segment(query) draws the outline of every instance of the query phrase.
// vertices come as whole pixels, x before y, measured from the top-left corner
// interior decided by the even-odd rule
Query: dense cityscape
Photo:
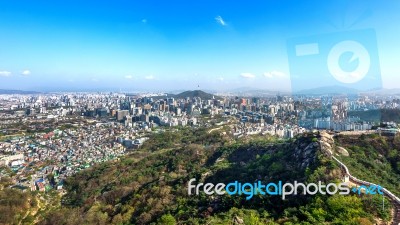
[[[208,127],[212,129],[219,129],[223,126],[229,126],[229,134],[236,138],[251,135],[271,135],[285,140],[314,129],[336,132],[358,132],[394,135],[399,131],[395,121],[381,121],[381,115],[372,119],[363,119],[351,112],[384,112],[384,110],[399,110],[399,98],[378,96],[336,97],[324,96],[320,97],[288,96],[254,97],[249,98],[217,96],[200,91],[189,91],[176,96],[165,94],[81,93],[57,93],[26,95],[12,94],[0,95],[0,165],[5,166],[10,170],[2,170],[1,176],[9,176],[11,172],[16,174],[10,187],[34,191],[44,191],[54,189],[63,192],[63,181],[69,176],[94,164],[111,160],[117,160],[122,156],[141,147],[151,133],[158,133],[174,127]]]

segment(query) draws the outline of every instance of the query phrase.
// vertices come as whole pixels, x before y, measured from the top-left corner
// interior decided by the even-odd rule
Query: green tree
[[[398,151],[396,149],[392,149],[390,150],[389,150],[388,154],[388,158],[390,158],[395,159],[398,155]]]
[[[252,225],[260,225],[261,223],[260,224],[260,219],[258,215],[254,212],[250,212],[248,216],[247,216],[245,220],[245,224]]]
[[[365,213],[363,209],[363,205],[361,200],[359,197],[351,195],[351,196],[338,195],[334,195],[328,199],[327,204],[329,211],[329,216],[331,216],[334,221],[351,221],[355,219],[359,218],[365,215]]]
[[[123,216],[122,218],[121,214],[118,214],[114,216],[112,220],[112,224],[117,225],[122,225],[123,223]]]
[[[176,225],[176,221],[174,217],[170,214],[166,214],[164,215],[159,219],[158,224],[163,225]]]

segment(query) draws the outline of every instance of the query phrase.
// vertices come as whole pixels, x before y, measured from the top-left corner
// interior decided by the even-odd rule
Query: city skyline
[[[400,19],[397,13],[400,8],[400,3],[396,1],[388,1],[383,4],[372,1],[330,1],[326,2],[262,1],[254,1],[247,5],[219,2],[189,2],[174,1],[166,2],[156,1],[136,3],[121,1],[111,3],[101,2],[92,2],[80,3],[73,1],[66,3],[54,3],[22,1],[18,4],[11,2],[0,2],[0,27],[4,34],[0,39],[0,89],[11,89],[37,91],[88,91],[92,90],[155,91],[192,90],[196,89],[225,91],[238,88],[249,87],[256,89],[283,91],[291,91],[291,79],[295,75],[290,73],[287,52],[287,40],[291,38],[372,28],[376,31],[379,60],[383,88],[400,88],[397,84],[399,72],[396,54],[400,48],[396,42],[400,37],[391,22]]]

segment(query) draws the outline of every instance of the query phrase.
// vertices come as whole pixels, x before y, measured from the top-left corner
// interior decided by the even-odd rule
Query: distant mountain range
[[[222,93],[226,93],[243,97],[269,97],[279,95],[288,95],[292,94],[288,91],[283,90],[283,91],[274,90],[260,89],[253,88],[249,87],[241,87],[243,88],[238,88],[232,89],[228,91],[222,91]]]
[[[359,94],[376,95],[400,95],[400,88],[390,89],[384,89],[386,88],[364,91],[360,91],[356,89],[340,86],[327,86],[318,88],[303,90],[292,93],[289,91],[283,91],[260,89],[248,87],[237,88],[229,90],[222,91],[216,90],[195,90],[191,91],[177,90],[168,92],[167,96],[155,96],[156,99],[168,97],[180,98],[184,98],[189,97],[189,98],[198,97],[205,99],[219,98],[221,98],[217,96],[228,96],[251,97],[269,97],[279,95],[336,95],[350,94],[351,95]],[[20,90],[16,90],[0,89],[0,94],[41,94],[47,92],[30,91]]]
[[[390,89],[382,88],[384,89],[371,90],[365,93],[371,94],[384,95],[400,95],[400,89],[398,88]],[[363,93],[365,92],[360,92]]]
[[[376,89],[363,91],[352,88],[345,87],[341,86],[325,86],[327,87],[322,87],[311,89],[303,90],[292,93],[292,94],[297,95],[355,95],[359,94],[374,95],[400,95],[400,89]]]
[[[313,96],[324,95],[354,95],[358,94],[375,95],[400,95],[400,88],[388,89],[384,88],[380,89],[374,89],[370,90],[362,91],[352,88],[340,86],[327,86],[323,87],[316,88],[297,91],[292,93],[291,91],[285,91],[270,90],[258,89],[249,87],[245,87],[233,89],[227,91],[213,92],[211,93],[217,93],[221,95],[230,95],[246,97],[256,96],[259,97],[266,97],[280,95],[309,95]]]
[[[0,94],[39,94],[42,92],[30,91],[14,90],[12,90],[0,89]]]
[[[359,94],[357,93],[361,92],[356,89],[340,86],[328,86],[324,87],[320,87],[318,88],[308,89],[299,91],[292,93],[295,95],[332,95],[351,94]]]

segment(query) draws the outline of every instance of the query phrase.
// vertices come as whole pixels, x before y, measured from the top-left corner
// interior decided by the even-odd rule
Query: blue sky
[[[339,1],[335,0],[307,1],[270,0],[258,1],[225,1],[205,0],[199,1],[157,0],[135,1],[41,1],[16,1],[0,1],[0,88],[47,91],[86,90],[162,90],[195,89],[199,86],[203,89],[224,90],[243,87],[247,87],[277,90],[291,90],[291,76],[287,53],[287,40],[291,38],[371,28],[376,32],[383,86],[387,88],[399,88],[400,58],[397,54],[400,50],[400,31],[396,23],[400,18],[400,0],[372,1]]]

